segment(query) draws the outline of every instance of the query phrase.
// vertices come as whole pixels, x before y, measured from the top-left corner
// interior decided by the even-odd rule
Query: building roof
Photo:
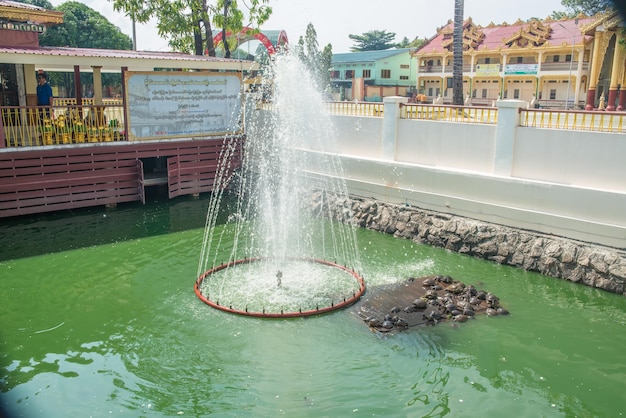
[[[404,48],[402,49],[393,49],[374,51],[370,51],[346,53],[333,54],[332,59],[332,64],[346,63],[369,62],[373,62],[401,54],[405,54],[409,52],[410,48]]]
[[[103,72],[119,72],[122,67],[126,67],[131,71],[151,71],[155,68],[177,68],[207,70],[247,70],[256,69],[256,63],[249,61],[193,55],[174,52],[137,51],[123,50],[95,49],[62,47],[16,48],[5,47],[0,47],[0,62],[16,64],[33,64],[48,71],[73,71],[74,65],[79,65],[82,71],[89,71],[92,66],[101,66]]]
[[[29,4],[6,0],[0,0],[0,17],[11,21],[26,22],[28,21],[40,24],[58,24],[63,23],[63,13],[58,11],[50,10]]]
[[[491,51],[498,52],[509,49],[517,49],[529,47],[570,46],[588,42],[592,37],[583,33],[582,28],[588,26],[594,19],[590,17],[582,16],[576,19],[556,20],[547,19],[542,21],[534,20],[526,22],[519,21],[513,24],[504,23],[500,25],[491,24],[487,27],[475,26],[470,18],[464,22],[464,42],[466,50],[470,48],[476,51]],[[451,22],[438,31],[437,35],[417,50],[416,54],[422,55],[432,53],[443,53],[452,52],[451,44],[452,40],[453,23]]]

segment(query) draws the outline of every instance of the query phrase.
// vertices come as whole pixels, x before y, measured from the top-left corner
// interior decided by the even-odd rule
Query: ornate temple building
[[[626,83],[626,38],[624,21],[616,11],[590,17],[582,15],[574,19],[554,20],[548,19],[497,25],[492,23],[485,27],[478,26],[470,18],[463,23],[463,65],[464,89],[467,104],[488,105],[499,98],[524,100],[536,106],[575,109],[588,109],[624,110],[626,103],[626,91],[622,88]],[[441,96],[446,103],[452,99],[453,23],[449,23],[412,55],[418,59],[417,80],[418,92],[434,99]]]

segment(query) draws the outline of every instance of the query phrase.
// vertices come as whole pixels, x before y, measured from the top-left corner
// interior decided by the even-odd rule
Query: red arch
[[[259,40],[266,48],[270,56],[271,55],[277,52],[276,46],[274,46],[268,37],[261,32],[254,33],[253,28],[247,27],[243,27],[241,31],[236,35],[239,39],[244,41],[248,40],[255,39]],[[287,45],[288,43],[287,35],[285,31],[281,30],[279,34],[277,42],[277,46]],[[214,46],[217,46],[222,40],[222,31],[220,31],[213,39]],[[232,32],[228,31],[227,33],[227,37],[232,36]],[[252,36],[249,35],[248,32],[252,32]]]

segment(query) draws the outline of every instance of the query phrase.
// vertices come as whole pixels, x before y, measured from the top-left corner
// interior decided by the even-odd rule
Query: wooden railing
[[[526,127],[557,129],[570,130],[598,131],[605,132],[626,133],[626,112],[590,111],[557,110],[531,109],[520,109],[520,125]]]
[[[101,106],[89,105],[78,106],[55,101],[55,106],[47,107],[43,106],[7,107],[0,107],[0,139],[4,140],[0,147],[13,147],[40,146],[119,141],[125,140],[124,119],[122,106],[109,104]]]
[[[498,109],[491,107],[461,106],[441,105],[403,104],[400,105],[400,119],[407,119],[430,120],[453,122],[472,123],[497,124],[497,119]]]

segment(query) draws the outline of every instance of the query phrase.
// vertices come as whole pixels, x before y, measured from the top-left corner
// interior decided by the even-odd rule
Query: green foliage
[[[297,49],[297,53],[300,59],[307,65],[320,89],[325,90],[330,86],[330,71],[332,60],[332,45],[328,44],[321,52],[319,51],[316,30],[311,22],[307,26],[305,36],[299,38]]]
[[[374,51],[391,49],[397,45],[392,41],[395,39],[396,33],[391,32],[387,32],[384,30],[372,30],[359,35],[350,34],[349,38],[353,40],[356,44],[349,49],[353,52]]]
[[[83,48],[116,49],[127,50],[132,49],[132,40],[98,12],[81,3],[73,1],[69,1],[62,4],[55,9],[64,13],[64,23],[50,28],[40,37],[40,44],[46,46],[65,46]]]
[[[396,47],[401,49],[404,48],[418,48],[422,46],[427,40],[426,38],[422,39],[418,38],[420,37],[415,37],[413,41],[409,41],[408,37],[404,37],[400,43],[396,44]]]
[[[40,46],[65,46],[81,48],[116,49],[123,50],[132,50],[132,40],[98,12],[79,2],[71,1],[66,2],[54,8],[48,0],[21,0],[20,2],[62,12],[64,13],[64,24],[49,27],[46,32],[40,36]],[[48,75],[50,84],[62,88],[68,96],[75,96],[74,90],[75,86],[73,73],[59,73],[55,72]],[[103,85],[118,87],[121,83],[121,78],[119,74],[102,74]],[[89,73],[81,73],[81,85],[93,84],[93,75]]]
[[[115,10],[122,11],[140,23],[144,23],[153,18],[157,18],[157,27],[159,35],[167,39],[169,44],[172,49],[183,52],[193,52],[197,55],[203,55],[206,50],[209,55],[215,56],[215,48],[213,44],[214,27],[219,27],[229,32],[236,33],[242,29],[246,18],[246,26],[257,27],[269,19],[272,9],[268,6],[269,0],[249,0],[242,3],[245,8],[240,8],[237,0],[215,0],[212,4],[207,0],[108,0],[113,2]]]
[[[13,0],[20,3],[28,4],[44,8],[48,10],[53,10],[54,6],[47,0]]]
[[[580,13],[582,13],[590,16],[613,8],[613,2],[609,0],[561,0],[561,4],[566,8],[570,16],[574,16]]]

